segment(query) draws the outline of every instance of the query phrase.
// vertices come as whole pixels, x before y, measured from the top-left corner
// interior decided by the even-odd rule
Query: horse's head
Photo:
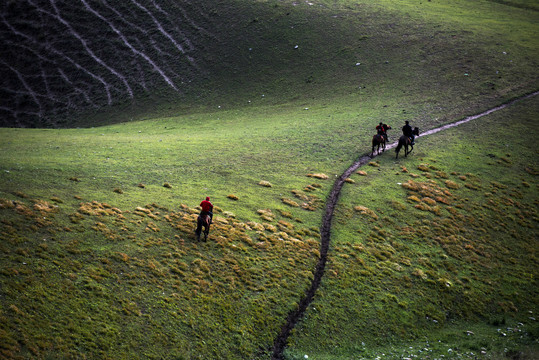
[[[419,128],[417,127],[415,127],[412,132],[414,134],[412,135],[419,136]]]

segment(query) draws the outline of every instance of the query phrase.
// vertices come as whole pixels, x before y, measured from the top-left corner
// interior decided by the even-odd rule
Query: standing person
[[[213,205],[210,201],[210,197],[206,197],[206,199],[201,202],[200,205],[202,209],[200,213],[200,216],[207,214],[210,216],[210,224],[212,223],[213,215]]]
[[[376,126],[377,133],[383,136],[386,142],[388,141],[387,129],[388,130],[392,128],[388,125],[381,122],[380,122],[378,126]]]
[[[403,126],[402,131],[404,135],[409,137],[411,141],[412,146],[413,145],[415,144],[414,139],[415,141],[415,136],[414,136],[412,127],[409,125],[409,121],[405,121],[405,125]]]

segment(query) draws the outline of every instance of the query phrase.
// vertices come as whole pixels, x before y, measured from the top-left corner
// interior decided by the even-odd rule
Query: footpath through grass
[[[340,171],[355,156],[342,146],[332,147],[331,137],[340,133],[350,146],[354,143],[352,122],[327,123],[325,117],[311,118],[301,109],[272,115],[240,114],[225,111],[201,116],[162,119],[97,128],[72,130],[34,130],[2,129],[2,156],[0,221],[2,277],[1,319],[2,353],[6,358],[51,356],[101,358],[159,358],[170,356],[189,358],[251,358],[268,350],[284,318],[309,284],[318,254],[318,228],[325,197],[332,183],[333,169]],[[198,203],[209,195],[217,208],[209,243],[195,243],[193,233]]]
[[[349,166],[357,156],[331,141],[319,150],[299,140],[310,131],[320,147],[326,133],[316,129],[317,117],[292,123],[275,121],[264,130],[264,121],[257,125],[269,137],[255,146],[249,121],[240,126],[228,126],[226,113],[205,130],[197,124],[190,128],[171,119],[85,130],[1,130],[11,138],[2,147],[11,155],[3,158],[1,209],[2,263],[1,335],[5,357],[75,356],[125,358],[158,358],[167,354],[187,358],[240,358],[264,357],[287,312],[294,307],[309,284],[318,254],[318,229],[322,206],[335,174]],[[537,168],[534,121],[538,103],[535,98],[449,131],[420,139],[412,155],[395,161],[393,151],[379,157],[345,186],[335,220],[328,271],[318,296],[292,339],[288,356],[336,357],[381,355],[396,359],[411,343],[410,356],[427,347],[433,353],[469,357],[481,351],[492,357],[504,351],[536,351],[537,326],[532,319],[536,311]],[[198,202],[208,193],[219,207],[209,243],[194,243],[193,232]],[[215,141],[236,141],[226,151],[204,156],[210,127]],[[221,185],[206,189],[194,179],[210,182],[218,177]],[[267,159],[238,149],[254,147]],[[353,149],[354,137],[343,133]],[[230,153],[244,156],[231,162]],[[205,167],[195,167],[203,158]]]
[[[536,319],[539,298],[537,278],[538,258],[538,175],[536,114],[539,109],[539,100],[535,97],[488,116],[425,138],[419,138],[413,153],[407,158],[394,159],[394,151],[384,154],[358,172],[343,190],[334,226],[328,271],[319,293],[291,341],[289,358],[301,358],[305,354],[317,359],[379,358],[475,358],[479,356],[495,359],[509,357],[532,359],[539,353],[539,325]]]
[[[317,256],[322,205],[335,177],[369,149],[374,127],[382,119],[397,129],[406,118],[422,128],[430,128],[478,112],[536,88],[537,42],[528,29],[536,14],[516,7],[502,34],[496,32],[500,3],[486,11],[484,2],[455,2],[447,19],[436,15],[443,4],[424,2],[430,11],[405,13],[364,2],[321,2],[317,4],[267,1],[269,17],[244,18],[258,30],[287,29],[284,43],[274,32],[257,38],[251,58],[252,67],[239,67],[221,78],[222,90],[200,95],[201,108],[156,104],[150,109],[159,115],[143,121],[91,128],[87,118],[79,118],[84,129],[48,130],[0,129],[0,354],[7,358],[204,358],[264,358],[287,313],[294,308],[310,282]],[[401,339],[423,340],[424,335],[462,321],[479,324],[509,324],[515,332],[506,332],[512,350],[526,346],[538,333],[525,311],[536,311],[536,248],[537,202],[535,130],[536,99],[488,117],[493,125],[470,132],[485,120],[418,141],[418,147],[410,158],[394,161],[391,153],[383,156],[346,186],[336,219],[330,265],[319,296],[291,341],[290,356],[364,356]],[[219,209],[209,243],[194,243],[193,232],[198,203],[209,195]],[[468,339],[479,339],[479,332],[472,325],[444,338],[465,350]],[[466,6],[483,10],[482,27],[454,20]],[[472,342],[492,355],[504,346],[486,332],[486,339]],[[462,337],[468,329],[478,337]],[[249,34],[241,25],[233,31]],[[279,68],[271,61],[285,59]],[[132,115],[121,113],[122,122]]]

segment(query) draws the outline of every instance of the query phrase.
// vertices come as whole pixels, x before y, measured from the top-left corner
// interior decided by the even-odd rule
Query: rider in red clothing
[[[386,142],[388,141],[387,129],[388,130],[392,128],[388,125],[381,122],[380,123],[378,126],[376,126],[377,133],[383,136],[384,137]]]
[[[213,205],[210,201],[210,197],[206,197],[206,199],[200,203],[202,210],[200,214],[201,216],[205,214],[208,214],[210,217],[210,223],[212,222],[213,216]]]

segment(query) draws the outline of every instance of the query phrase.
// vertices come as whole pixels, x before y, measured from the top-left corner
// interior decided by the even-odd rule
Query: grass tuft
[[[323,180],[327,180],[329,177],[328,175],[321,173],[310,173],[306,175],[306,176],[314,178]]]

